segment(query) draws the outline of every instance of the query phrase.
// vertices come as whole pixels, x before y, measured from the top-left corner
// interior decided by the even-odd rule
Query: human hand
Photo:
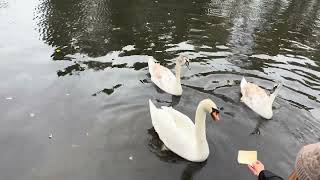
[[[264,170],[264,165],[258,160],[253,163],[251,164],[253,165],[248,165],[248,167],[253,174],[257,176],[259,176],[260,172]]]

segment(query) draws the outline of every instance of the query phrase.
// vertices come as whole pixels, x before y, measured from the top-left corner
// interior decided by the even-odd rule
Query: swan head
[[[202,108],[211,115],[212,119],[215,121],[221,120],[220,119],[220,115],[219,117],[220,113],[219,108],[217,106],[211,99],[206,99],[202,101],[201,102]]]
[[[186,65],[189,70],[190,70],[189,62],[190,62],[189,58],[187,58],[187,57],[183,55],[179,55],[178,60],[177,58],[177,63],[182,66],[182,65]]]

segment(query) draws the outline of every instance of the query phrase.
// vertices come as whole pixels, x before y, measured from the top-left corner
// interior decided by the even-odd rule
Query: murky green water
[[[267,168],[285,177],[292,171],[296,154],[302,145],[320,140],[320,0],[196,0],[192,1],[164,0],[91,0],[0,0],[0,153],[0,179],[18,179],[74,179],[78,180],[97,179],[184,179],[255,179],[245,166],[238,165],[236,161],[238,149],[258,150],[258,156]],[[151,99],[159,105],[170,105],[193,118],[198,102],[208,96],[224,109],[219,123],[207,122],[207,136],[211,153],[206,163],[199,164],[187,162],[170,153],[159,152],[160,144],[152,127],[147,101]],[[184,93],[180,99],[159,91],[152,83],[148,75],[147,58],[152,56],[166,66],[173,69],[175,57],[182,53],[191,59],[191,71],[183,69],[182,81]],[[269,121],[262,119],[240,102],[239,84],[242,76],[271,91],[275,83],[280,82],[284,84],[274,104],[274,118]]]

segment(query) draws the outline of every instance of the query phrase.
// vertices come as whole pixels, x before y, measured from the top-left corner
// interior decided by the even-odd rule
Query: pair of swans
[[[159,109],[149,99],[149,107],[153,126],[159,137],[167,148],[183,158],[190,161],[197,162],[205,161],[209,155],[209,148],[206,137],[206,126],[205,128],[206,113],[209,113],[214,121],[220,120],[218,106],[211,99],[205,99],[200,102],[197,108],[195,118],[195,123],[193,123],[191,119],[182,113],[170,107],[163,106]],[[159,64],[155,63],[153,59],[149,59],[148,63],[151,80],[161,89],[173,95],[182,95],[182,89],[180,79],[181,66],[185,64],[188,66],[189,60],[183,56],[179,56],[176,60],[176,75],[174,76],[172,72]],[[242,94],[241,101],[247,105],[250,108],[263,117],[270,119],[272,116],[272,104],[279,90],[279,86],[269,97],[264,90],[255,84],[249,83],[243,78],[240,85]]]

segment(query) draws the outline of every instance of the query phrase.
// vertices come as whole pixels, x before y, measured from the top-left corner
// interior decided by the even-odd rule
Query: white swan
[[[271,119],[273,115],[272,109],[272,105],[275,98],[279,92],[281,86],[282,86],[281,82],[277,87],[276,90],[271,95],[267,95],[267,93],[263,89],[256,85],[252,83],[246,81],[244,77],[243,77],[240,85],[241,91],[242,96],[240,100],[259,115],[267,119]]]
[[[205,122],[206,118],[206,113],[210,113],[213,120],[219,120],[219,111],[216,105],[213,101],[209,99],[205,99],[200,102],[196,111],[195,120],[195,125],[190,118],[180,112],[175,110],[171,107],[167,107],[163,106],[158,109],[149,99],[150,112],[153,126],[155,130],[166,147],[178,155],[190,161],[197,162],[201,162],[206,160],[209,154],[209,147],[206,138]]]
[[[155,63],[153,58],[150,58],[148,62],[149,71],[151,76],[151,80],[161,89],[166,92],[170,94],[179,96],[182,95],[182,89],[181,85],[180,78],[181,65],[185,64],[189,67],[189,59],[184,56],[180,55],[176,60],[175,70],[176,76],[171,72],[168,68],[164,67],[157,63]]]

